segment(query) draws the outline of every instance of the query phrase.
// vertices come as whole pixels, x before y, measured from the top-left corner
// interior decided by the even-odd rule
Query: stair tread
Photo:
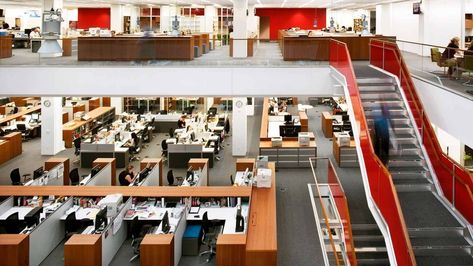
[[[396,186],[399,185],[415,185],[417,184],[422,185],[426,185],[433,184],[431,183],[433,182],[426,178],[420,177],[421,178],[409,179],[399,179],[393,178],[393,181]]]
[[[424,160],[422,159],[424,158],[419,155],[392,155],[389,157],[389,161],[415,161]]]
[[[452,237],[410,237],[411,243],[413,247],[437,246],[444,247],[466,246],[472,246],[461,236],[456,235],[458,236]]]
[[[465,252],[465,255],[459,256],[458,255],[454,256],[415,256],[416,257],[416,261],[418,266],[440,266],[451,265],[460,266],[473,265],[473,259],[470,255]]]
[[[387,169],[392,173],[408,173],[406,172],[413,173],[422,173],[427,171],[428,170],[426,167],[422,166],[408,166],[404,167],[400,166],[391,166]]]

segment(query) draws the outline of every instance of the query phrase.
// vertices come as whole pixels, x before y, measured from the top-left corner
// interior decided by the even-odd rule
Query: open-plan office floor
[[[298,169],[280,169],[277,173],[278,258],[278,265],[321,265],[323,261],[308,191],[307,184],[314,182],[314,178],[309,168],[302,168]],[[367,210],[365,197],[359,168],[339,168],[334,163],[348,198],[353,223],[362,224],[374,223],[371,215]],[[30,173],[42,164],[49,156],[40,156],[40,139],[24,142],[24,153],[10,162],[0,166],[0,172],[4,174],[0,182],[4,184],[9,184],[8,174],[12,168],[19,167],[22,173]],[[230,185],[229,176],[233,173],[236,158],[231,155],[231,136],[225,140],[224,149],[220,154],[221,160],[217,162],[214,168],[209,169],[210,185]],[[318,151],[318,157],[329,157],[335,163],[332,153],[332,142],[324,137],[321,128],[321,112],[330,110],[329,106],[319,105],[308,111],[310,129],[316,136]],[[258,155],[259,137],[259,130],[261,125],[262,99],[256,99],[255,115],[248,117],[248,157],[254,157]],[[112,262],[112,265],[139,265],[139,260],[129,263],[133,251],[128,240],[122,246]],[[161,155],[160,141],[167,136],[159,133],[147,147],[143,149],[139,155],[142,159],[146,157],[156,157]],[[63,265],[63,249],[61,244],[41,265]],[[198,265],[200,261],[198,257],[183,257],[179,265]],[[75,157],[72,149],[67,149],[56,156],[68,156],[72,161]],[[91,169],[80,169],[80,173],[86,174]],[[301,103],[306,104],[308,99],[300,99]],[[182,170],[175,171],[176,175],[180,174]],[[165,165],[164,174],[169,169]],[[137,167],[138,163],[134,163]]]

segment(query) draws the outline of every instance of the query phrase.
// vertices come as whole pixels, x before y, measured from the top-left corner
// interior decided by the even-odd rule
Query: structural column
[[[123,32],[123,9],[122,5],[117,4],[113,4],[111,5],[110,14],[110,28],[111,30],[117,32],[115,33]]]
[[[116,114],[120,114],[123,113],[124,109],[123,108],[124,104],[123,99],[125,98],[121,97],[111,97],[110,100],[111,107],[115,107],[115,112]]]
[[[64,148],[63,140],[62,123],[62,97],[41,97],[41,155],[54,155],[63,150]]]
[[[216,16],[216,12],[217,12],[215,7],[211,5],[207,5],[209,6],[205,6],[205,10],[204,14],[205,18],[205,23],[204,32],[209,33],[213,33],[213,25],[214,19]]]
[[[248,0],[234,0],[233,11],[233,29],[234,29],[232,37],[234,39],[245,39],[243,40],[233,40],[233,58],[247,58],[247,43],[246,39],[248,38]]]
[[[233,107],[231,128],[232,136],[232,156],[247,156],[247,99],[244,97],[239,97],[237,98],[233,98]]]

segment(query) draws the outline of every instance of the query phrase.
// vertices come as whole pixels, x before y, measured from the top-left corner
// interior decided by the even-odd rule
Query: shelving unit
[[[302,167],[306,168],[310,166],[309,158],[313,158],[317,156],[317,147],[302,147],[304,146],[290,148],[286,147],[260,147],[260,152],[259,152],[261,156],[268,156],[268,160],[276,163],[276,168],[293,168]]]

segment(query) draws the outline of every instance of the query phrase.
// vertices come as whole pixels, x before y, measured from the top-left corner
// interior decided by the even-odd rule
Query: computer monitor
[[[286,115],[284,115],[284,119],[285,123],[291,123],[292,121],[292,115],[288,114]]]
[[[345,121],[349,121],[349,115],[345,114],[343,114],[342,117],[342,121],[347,122]]]
[[[40,214],[42,213],[43,209],[42,207],[34,207],[30,212],[25,215],[24,219],[27,226],[30,227],[36,225],[38,225],[40,221]]]
[[[34,170],[33,175],[33,179],[36,179],[40,177],[44,174],[44,170],[43,167],[39,167],[38,169]]]
[[[149,174],[151,170],[150,168],[144,168],[139,175],[139,179],[138,181],[140,182],[144,180]]]
[[[279,132],[281,137],[298,137],[298,134],[301,130],[301,126],[299,125],[280,125]]]
[[[103,224],[103,228],[105,228],[106,227],[108,223],[107,216],[107,209],[108,208],[104,207],[96,214],[95,221],[95,230],[98,231]]]
[[[237,209],[236,221],[236,225],[235,232],[243,232],[244,230],[244,219],[242,215],[241,214],[241,207]]]
[[[162,222],[162,232],[167,234],[168,232],[169,234],[170,228],[169,219],[168,215],[168,211],[166,211],[163,217]]]
[[[100,165],[99,165],[97,165],[91,169],[91,177],[94,177],[99,171],[100,173],[101,167]]]
[[[118,134],[115,134],[115,142],[119,142],[120,140],[120,133],[116,133]]]
[[[189,182],[193,182],[194,180],[194,172],[192,170],[188,170],[186,174],[186,178]]]
[[[32,113],[31,116],[31,120],[38,121],[39,121],[39,113]]]

